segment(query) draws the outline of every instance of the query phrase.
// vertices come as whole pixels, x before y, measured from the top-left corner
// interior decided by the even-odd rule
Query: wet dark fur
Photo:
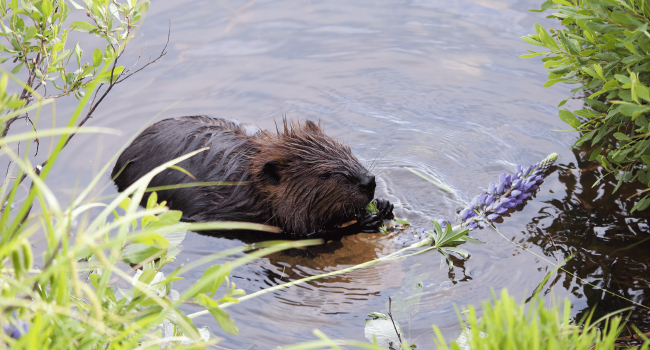
[[[337,230],[341,224],[357,219],[357,230],[375,230],[383,218],[392,218],[392,206],[385,200],[379,200],[380,214],[371,216],[363,209],[374,198],[375,178],[359,162],[347,146],[326,135],[320,126],[310,121],[303,124],[284,121],[283,129],[274,134],[260,130],[253,126],[232,120],[200,116],[165,119],[150,126],[121,154],[112,172],[118,190],[122,191],[155,167],[192,151],[205,147],[211,148],[177,164],[195,176],[195,180],[178,170],[168,169],[154,177],[148,187],[186,183],[224,181],[241,183],[235,186],[210,186],[181,188],[157,192],[159,201],[165,200],[171,209],[181,210],[185,221],[236,221],[262,223],[281,227],[285,233],[301,236],[308,235],[324,235]]]

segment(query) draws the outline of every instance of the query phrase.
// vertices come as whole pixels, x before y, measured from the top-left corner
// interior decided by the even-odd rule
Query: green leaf
[[[537,10],[535,9],[531,9],[528,11],[535,12],[542,12],[546,10],[552,6],[552,4],[550,0],[547,0],[543,2],[541,6],[541,9]]]
[[[646,109],[640,106],[632,104],[625,104],[620,106],[620,113],[626,116],[632,117],[632,121],[633,120],[639,115],[647,111]]]
[[[195,295],[206,293],[210,293],[211,296],[215,295],[217,291],[231,271],[230,262],[227,262],[222,265],[215,265],[207,268],[201,278],[194,283],[195,290],[190,291]]]
[[[547,81],[543,86],[546,87],[550,87],[559,82],[562,82],[568,80],[564,78],[561,79],[556,79]]]
[[[11,72],[14,74],[17,74],[21,69],[23,65],[23,62],[22,62],[17,65],[17,66],[13,68]]]
[[[152,192],[149,196],[147,200],[146,209],[151,209],[156,207],[158,202],[158,196],[156,192]]]
[[[139,14],[143,14],[148,10],[150,6],[150,2],[145,0],[146,1],[141,2],[138,8],[138,12]]]
[[[622,133],[618,132],[617,132],[612,135],[618,140],[624,140],[629,138],[628,136]]]
[[[648,165],[650,165],[650,155],[642,155],[641,158],[644,163]]]
[[[590,155],[589,160],[592,161],[596,159],[600,154],[602,149],[600,147],[592,151],[592,153]]]
[[[172,318],[172,322],[178,326],[181,330],[185,336],[193,340],[200,340],[200,335],[198,330],[191,320],[181,311],[177,309],[174,309],[175,315],[176,316]]]
[[[77,43],[74,48],[74,50],[78,64],[78,66],[81,66],[81,57],[83,53],[83,52],[78,43]]]
[[[162,249],[140,243],[133,243],[124,248],[121,254],[122,261],[133,264],[138,264],[148,259],[152,256],[160,253]],[[187,234],[180,226],[178,231],[173,232],[162,235],[169,243],[166,254],[169,256],[174,248],[181,244]],[[149,230],[154,223],[146,229]]]
[[[42,0],[41,9],[43,14],[46,18],[49,17],[52,12],[53,8],[51,0]]]
[[[594,70],[591,69],[586,67],[582,67],[581,70],[593,77],[595,79],[601,80],[601,79]]]
[[[537,35],[539,36],[541,41],[550,49],[555,52],[556,52],[560,51],[554,39],[547,33],[545,28],[543,26],[536,22],[535,25],[537,31]]]
[[[648,182],[648,178],[646,173],[644,171],[640,170],[639,172],[638,170],[638,177],[639,181],[643,183],[644,185],[649,186]]]
[[[27,41],[35,37],[37,33],[37,30],[35,26],[29,26],[27,30],[24,37],[25,41]]]
[[[95,49],[93,52],[93,65],[94,67],[98,67],[101,65],[103,57],[102,53],[100,49]]]
[[[50,63],[51,66],[53,66],[57,64],[63,60],[69,57],[72,53],[72,51],[70,50],[64,50],[61,54],[57,55]]]
[[[608,24],[600,23],[593,21],[589,21],[585,23],[585,26],[589,29],[595,32],[603,33],[607,33],[617,31],[622,31],[625,29],[614,24]]]
[[[602,81],[607,82],[607,80],[604,75],[602,67],[598,64],[594,64],[593,69],[594,67],[594,70],[598,76]]]
[[[446,234],[443,239],[439,242],[436,242],[436,245],[440,247],[454,242],[469,232],[469,229],[465,228],[458,228],[458,229],[453,231],[453,232]]]
[[[572,148],[577,145],[580,146],[585,142],[588,141],[593,138],[593,137],[596,133],[596,130],[590,131],[592,132],[587,133],[577,140],[571,148]]]
[[[131,199],[130,197],[126,197],[118,206],[127,212],[129,205],[130,207]]]
[[[609,108],[610,107],[606,105],[600,101],[593,99],[586,98],[585,101],[586,104],[592,107],[597,110],[602,111],[607,111]]]
[[[395,220],[395,222],[403,225],[410,225],[410,223],[404,220]]]
[[[581,123],[580,122],[574,114],[569,111],[565,110],[560,110],[559,112],[559,116],[561,120],[570,125],[576,129],[580,127]]]
[[[528,50],[532,54],[526,54],[519,56],[520,58],[525,59],[536,57],[541,55],[545,55],[551,53],[549,52],[535,52]]]
[[[365,208],[365,209],[373,215],[376,215],[379,211],[376,205],[377,204],[373,202],[369,202]]]
[[[238,335],[238,329],[235,323],[225,311],[219,307],[217,302],[202,294],[200,294],[195,298],[195,302],[204,307],[210,312],[220,325],[222,329],[229,334]]]
[[[77,22],[73,22],[70,26],[71,30],[83,32],[89,32],[97,27],[87,22],[83,21],[75,21]]]
[[[153,222],[147,227],[147,231],[151,230],[155,230],[159,228],[172,226],[173,225],[179,223],[182,216],[182,212],[175,210],[170,210],[157,216],[158,220]]]
[[[631,80],[628,76],[617,74],[615,74],[615,77],[620,83],[625,84],[631,84]]]
[[[522,36],[521,39],[526,42],[531,44],[539,46],[545,47],[547,46],[543,43],[539,41],[533,39],[526,36]]]
[[[650,206],[650,197],[649,199],[647,195],[646,197],[645,197],[637,203],[635,205],[631,210],[630,212],[632,213],[633,212],[636,210],[642,211],[646,209]]]
[[[97,78],[96,77],[98,84],[106,84],[110,83],[111,71],[106,71]],[[116,67],[113,76],[113,81],[115,81],[118,77],[120,73],[124,70],[124,66],[118,66],[120,67]]]
[[[580,55],[581,53],[581,47],[578,41],[574,39],[570,39],[565,36],[563,31],[560,31],[558,36],[563,45],[564,45],[571,54],[576,55]]]
[[[164,237],[156,233],[152,232],[137,238],[132,241],[135,243],[139,243],[161,249],[167,248],[169,245],[169,241]]]
[[[454,252],[458,254],[462,257],[466,259],[469,257],[469,253],[465,250],[460,248],[454,247],[446,247],[445,250]]]
[[[568,72],[573,69],[574,63],[562,66],[558,66],[554,68],[551,68],[547,69],[547,71],[553,74],[562,74],[562,75]]]
[[[650,102],[650,93],[647,87],[639,83],[635,84],[635,92],[637,96],[645,100],[646,101]]]
[[[138,279],[138,283],[139,282],[143,283],[148,286],[156,275],[156,270],[151,269],[149,270],[143,271],[143,272]],[[134,296],[137,296],[143,292],[139,289],[135,288],[134,291]]]
[[[604,125],[600,127],[598,133],[594,139],[592,143],[592,144],[596,144],[602,139],[606,136],[609,130],[607,126],[605,125]]]

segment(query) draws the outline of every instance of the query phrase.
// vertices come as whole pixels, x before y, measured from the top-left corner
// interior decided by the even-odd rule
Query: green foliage
[[[542,60],[549,74],[549,81],[543,85],[549,87],[557,83],[574,84],[580,85],[570,91],[574,94],[582,90],[585,95],[585,108],[573,111],[562,110],[559,114],[561,120],[570,125],[572,129],[583,133],[575,145],[592,145],[590,159],[600,162],[607,174],[614,174],[618,182],[617,190],[622,183],[637,180],[650,187],[650,128],[648,122],[650,107],[650,35],[648,28],[650,21],[650,4],[642,0],[554,0],[544,2],[539,12],[552,9],[553,13],[547,18],[559,19],[563,29],[547,29],[536,22],[536,33],[522,38],[525,42],[548,49],[540,52],[534,51],[520,57],[526,58],[545,56]],[[642,210],[650,206],[650,195],[645,195],[632,210]],[[559,106],[564,105],[568,99],[561,102]]]
[[[10,60],[18,64],[11,70],[15,75],[25,67],[30,74],[26,84],[35,90],[43,86],[47,98],[47,87],[52,86],[60,92],[55,97],[72,94],[80,99],[88,92],[90,86],[96,83],[105,84],[116,82],[124,70],[123,66],[115,66],[116,60],[122,53],[126,43],[132,36],[136,25],[149,7],[149,1],[131,0],[121,2],[102,0],[84,0],[81,5],[74,1],[52,0],[0,0],[0,35],[6,38],[8,45],[0,44],[0,64]],[[106,46],[104,50],[96,49],[84,60],[82,48],[77,44],[70,44],[67,39],[70,31],[86,32],[101,38]],[[91,23],[84,21],[73,22],[67,29],[66,21],[73,8],[85,12]],[[21,95],[21,99],[26,100],[31,91],[26,88]],[[102,63],[110,67],[101,69]]]
[[[434,227],[434,231],[425,231],[425,233],[433,242],[436,248],[441,254],[441,268],[447,263],[450,271],[453,267],[453,263],[450,256],[450,253],[455,253],[464,258],[468,258],[469,254],[466,250],[454,246],[469,241],[477,243],[481,243],[481,242],[468,236],[469,229],[458,226],[452,228],[448,222],[444,230],[437,221],[431,220]]]
[[[376,215],[379,211],[377,207],[375,202],[371,202],[364,208],[373,215]]]
[[[570,318],[571,306],[568,301],[564,301],[564,307],[554,306],[549,309],[544,304],[544,299],[536,295],[527,307],[524,303],[516,303],[504,288],[499,299],[495,295],[493,301],[482,303],[480,310],[480,314],[475,306],[468,305],[464,322],[459,314],[462,323],[466,322],[468,326],[456,342],[451,343],[451,350],[471,349],[476,350],[486,349],[503,350],[528,349],[596,350],[603,349],[614,349],[617,338],[624,327],[621,316],[608,315],[594,322],[589,317],[576,323]],[[439,349],[446,350],[450,349],[441,333],[439,328],[434,326],[436,336],[434,340]],[[650,345],[646,342],[639,350],[647,350]]]

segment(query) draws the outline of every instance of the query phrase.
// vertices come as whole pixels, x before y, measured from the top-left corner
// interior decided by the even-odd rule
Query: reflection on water
[[[215,319],[204,315],[197,320],[224,339],[223,347],[261,349],[312,339],[315,327],[332,337],[362,340],[366,314],[387,311],[388,296],[394,298],[394,312],[409,341],[431,349],[431,323],[439,325],[448,339],[461,331],[453,305],[476,304],[491,297],[491,290],[505,289],[525,299],[552,267],[511,244],[510,239],[536,252],[561,259],[577,252],[567,268],[591,282],[647,304],[648,227],[642,214],[626,215],[633,202],[624,199],[636,190],[626,186],[614,195],[609,180],[591,188],[600,170],[568,150],[578,135],[553,131],[567,128],[558,118],[556,104],[568,95],[567,87],[542,88],[547,76],[539,61],[517,58],[530,47],[518,38],[534,31],[534,21],[557,25],[527,9],[540,7],[539,0],[419,0],[399,2],[371,1],[248,1],[184,0],[153,3],[147,18],[122,60],[130,66],[146,42],[146,52],[158,53],[166,41],[168,18],[173,22],[168,56],[114,89],[88,125],[113,127],[124,132],[120,137],[77,135],[66,149],[47,182],[62,197],[73,195],[75,186],[84,185],[138,130],[158,119],[180,115],[223,114],[273,131],[275,118],[321,119],[328,133],[346,142],[360,159],[369,163],[377,160],[378,194],[396,204],[396,215],[413,223],[405,233],[351,235],[305,252],[283,252],[253,262],[234,271],[232,279],[249,293],[283,282],[339,269],[383,256],[414,242],[422,229],[430,229],[428,219],[454,218],[461,205],[456,202],[472,198],[503,172],[513,172],[515,164],[532,165],[554,151],[560,153],[560,166],[523,210],[506,219],[498,227],[507,239],[487,229],[473,234],[487,244],[465,244],[471,255],[466,261],[455,259],[452,273],[440,268],[440,256],[435,251],[266,294],[228,309],[240,329],[239,337],[222,333]],[[556,297],[568,297],[575,305],[573,312],[577,315],[598,304],[600,314],[629,304],[562,275],[552,291]],[[189,234],[177,264],[241,244],[237,239]],[[404,168],[415,168],[456,190],[457,199]],[[204,272],[200,268],[173,286],[180,291],[195,282]],[[634,309],[635,324],[648,330],[646,310]],[[59,116],[69,114],[74,106],[74,101],[56,105]],[[88,37],[79,35],[81,47]],[[111,185],[105,194],[115,193]]]
[[[649,305],[650,274],[648,270],[650,262],[650,232],[647,220],[648,211],[629,214],[636,201],[629,198],[644,188],[636,184],[623,185],[616,193],[612,193],[617,183],[611,176],[595,184],[605,173],[599,164],[589,161],[587,149],[575,150],[576,162],[558,168],[559,180],[565,187],[558,197],[545,202],[546,206],[527,226],[528,234],[527,241],[543,248],[546,255],[566,257],[575,255],[564,268],[600,288],[604,288],[643,305]],[[595,307],[596,319],[608,313],[633,305],[623,299],[576,281],[572,276],[562,273],[557,278],[557,282],[577,297],[585,300],[590,309]],[[630,321],[638,327],[647,331],[650,326],[650,310],[638,306],[632,309]],[[579,310],[578,317],[584,316],[587,310]]]

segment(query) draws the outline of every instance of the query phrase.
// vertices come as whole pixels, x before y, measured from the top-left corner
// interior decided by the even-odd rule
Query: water
[[[77,135],[62,155],[48,181],[58,195],[71,196],[76,186],[83,185],[134,135],[154,120],[181,115],[209,114],[229,116],[270,130],[284,114],[291,118],[321,120],[327,133],[346,142],[363,162],[377,160],[378,194],[396,204],[396,216],[411,221],[413,229],[431,229],[428,219],[454,218],[461,200],[468,200],[505,172],[513,172],[515,164],[534,164],[552,152],[560,153],[559,165],[524,210],[513,214],[497,227],[506,238],[488,229],[472,234],[487,244],[466,244],[470,259],[455,259],[452,273],[440,268],[440,256],[433,252],[286,289],[241,303],[227,310],[240,328],[240,336],[225,335],[210,315],[196,320],[223,339],[224,348],[266,349],[315,338],[311,331],[316,328],[335,338],[363,340],[365,320],[368,312],[387,312],[388,297],[394,298],[393,313],[404,329],[407,340],[423,348],[432,348],[431,324],[437,324],[450,339],[461,331],[453,305],[477,304],[491,297],[491,291],[506,288],[515,296],[526,299],[553,266],[510,243],[515,241],[554,263],[576,253],[566,269],[594,284],[648,305],[648,226],[644,215],[627,215],[634,201],[626,200],[636,189],[630,185],[612,196],[613,183],[607,180],[592,188],[601,171],[579,152],[568,150],[578,135],[553,131],[568,128],[558,119],[556,105],[570,94],[567,87],[542,88],[547,76],[538,59],[524,60],[517,57],[536,47],[523,43],[518,37],[534,32],[534,21],[560,26],[527,9],[540,7],[541,1],[439,0],[387,1],[248,1],[154,1],[145,22],[122,59],[127,67],[134,63],[146,42],[144,59],[160,52],[166,42],[169,18],[172,24],[167,56],[116,87],[87,125],[112,127],[123,132],[120,136]],[[248,293],[273,285],[358,264],[390,253],[416,240],[413,230],[399,233],[353,235],[301,254],[278,253],[235,270],[231,279]],[[597,306],[599,315],[631,304],[601,292],[561,273],[546,299],[566,297],[574,303],[573,314],[580,317],[587,308]],[[237,240],[189,233],[178,263],[242,244]],[[453,188],[459,196],[451,196],[405,169],[414,168]],[[650,326],[648,310],[636,308],[630,319],[647,332]],[[203,274],[203,267],[173,285],[177,290],[185,289]],[[56,112],[60,117],[72,111],[73,101],[58,103]],[[78,34],[82,47],[92,46],[92,40]],[[582,101],[572,100],[566,106],[577,110]],[[105,194],[116,191],[110,185]]]

